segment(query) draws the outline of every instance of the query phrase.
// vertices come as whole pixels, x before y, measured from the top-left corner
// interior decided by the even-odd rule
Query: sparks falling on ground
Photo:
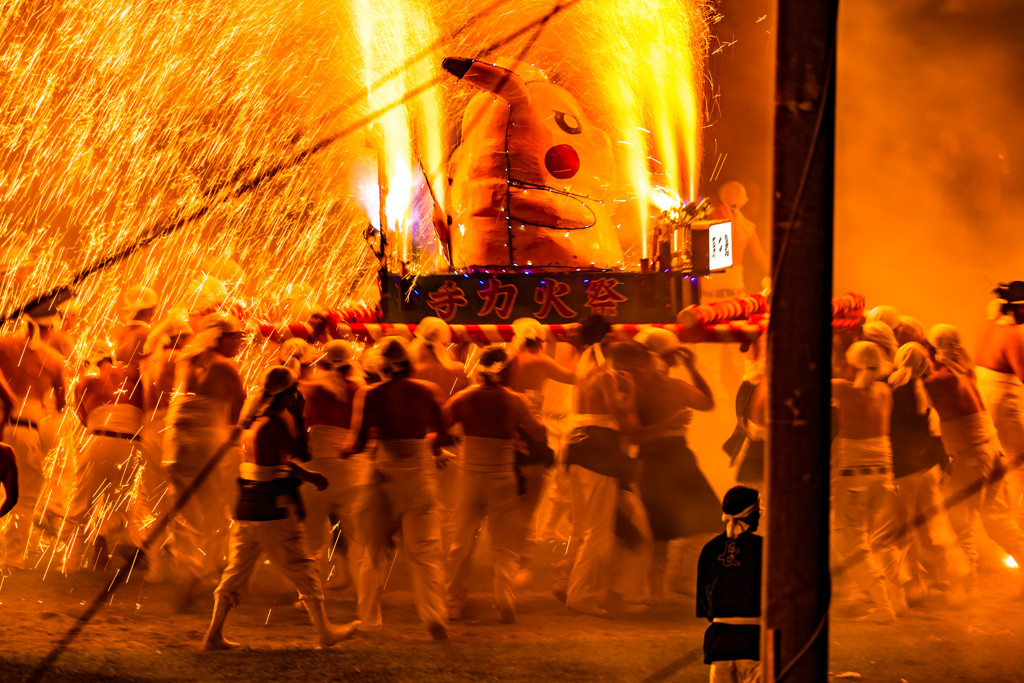
[[[60,0],[44,3],[14,0],[0,7],[0,66],[5,86],[0,93],[0,309],[7,312],[100,259],[180,220],[180,229],[82,281],[63,324],[77,335],[66,373],[73,383],[86,356],[125,317],[120,294],[131,285],[152,286],[160,295],[158,319],[174,308],[195,314],[214,301],[231,301],[251,329],[255,320],[297,321],[319,307],[374,306],[376,261],[364,238],[368,223],[384,228],[394,255],[414,273],[432,271],[441,263],[430,221],[433,198],[444,208],[448,153],[456,146],[470,89],[438,69],[443,57],[452,55],[533,65],[572,92],[619,147],[617,179],[620,233],[632,261],[640,261],[652,187],[663,186],[682,197],[695,197],[699,171],[709,8],[702,0],[677,3],[652,0],[627,5],[611,0],[577,0],[549,21],[540,22],[557,4],[532,0],[521,3],[331,0]],[[81,439],[67,410],[45,467],[50,486],[41,496],[41,507],[67,496]],[[267,358],[267,343],[258,339],[239,358],[248,378]],[[102,515],[128,502],[110,500]],[[9,334],[20,322],[12,319],[1,330]],[[46,566],[62,566],[51,552]]]

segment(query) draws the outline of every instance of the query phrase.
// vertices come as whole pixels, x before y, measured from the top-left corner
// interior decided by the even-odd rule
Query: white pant
[[[271,563],[298,592],[300,599],[323,600],[323,593],[319,572],[306,544],[303,524],[298,521],[293,510],[289,510],[289,516],[284,519],[268,521],[235,521],[230,534],[230,547],[228,564],[214,593],[216,597],[224,599],[234,608],[247,593],[260,559],[265,552]]]
[[[548,487],[548,468],[541,464],[520,465],[520,471],[524,487],[524,493],[517,496],[517,504],[520,509],[520,523],[522,527],[523,542],[520,554],[524,564],[532,560],[534,552],[534,546],[537,540],[535,530],[538,524],[535,518],[538,513],[542,498]]]
[[[978,387],[997,432],[998,439],[1004,452],[1009,459],[1006,481],[1010,509],[1019,523],[1024,522],[1024,506],[1021,501],[1024,500],[1024,384],[1015,376],[978,367],[976,370]]]
[[[899,515],[894,484],[891,475],[877,474],[845,477],[841,476],[836,480],[834,547],[847,574],[860,588],[870,593],[873,588],[886,585],[887,581],[899,586],[903,581],[900,572],[900,557],[896,542]]]
[[[651,559],[652,535],[642,503],[634,488],[623,489],[618,479],[599,474],[578,465],[570,465],[569,470],[574,536],[579,540],[567,587],[566,604],[571,608],[592,611],[608,591],[615,590],[632,602],[649,598],[648,578]],[[616,542],[616,518],[620,513],[631,522],[642,539],[637,549],[628,551]]]
[[[234,446],[209,476],[196,490],[174,520],[172,552],[177,563],[195,577],[202,578],[215,575],[227,551],[227,539],[232,507],[237,495],[236,481],[241,451]],[[165,450],[170,461],[167,470],[174,502],[190,486],[203,466],[230,437],[231,431],[219,428],[176,429],[172,427],[166,431]]]
[[[1024,533],[1014,520],[1007,499],[1006,483],[998,475],[997,468],[1002,467],[1001,458],[995,444],[990,442],[987,446],[980,446],[971,450],[950,454],[952,459],[946,494],[948,514],[961,545],[971,562],[976,565],[978,554],[974,541],[973,532],[976,520],[980,516],[986,533],[1020,564],[1024,562]]]
[[[112,549],[116,543],[129,543],[131,535],[129,524],[135,499],[138,493],[137,487],[140,455],[140,447],[133,440],[88,434],[85,448],[79,457],[76,478],[76,486],[70,507],[67,523],[69,530],[76,530],[78,535],[76,545],[85,550],[100,537],[104,537],[108,548]]]
[[[922,568],[927,569],[938,581],[949,582],[964,578],[969,572],[967,558],[959,544],[946,510],[941,488],[941,468],[936,465],[927,470],[918,472],[897,479],[896,483],[907,533],[900,543],[904,553],[903,565],[910,579],[920,580]]]
[[[440,533],[437,473],[431,458],[427,456],[412,462],[377,462],[375,480],[366,490],[358,507],[358,517],[363,541],[367,548],[369,568],[357,577],[358,616],[369,629],[378,628],[382,625],[381,604],[386,556],[390,540],[395,532],[401,531],[401,549],[410,568],[413,594],[419,616],[426,623],[446,623],[447,617],[444,594],[443,554]]]
[[[139,474],[139,488],[133,514],[133,538],[137,546],[141,546],[147,534],[147,529],[155,520],[161,512],[170,508],[173,503],[168,474],[164,466],[164,429],[166,422],[166,408],[147,413],[141,433],[141,466]]]
[[[978,388],[990,416],[995,426],[999,441],[1004,451],[1011,459],[1016,467],[1024,467],[1024,385],[1014,376],[995,372],[979,366],[976,370]]]
[[[307,465],[309,469],[321,473],[328,479],[329,485],[323,492],[308,484],[302,486],[302,495],[306,510],[305,522],[311,553],[320,561],[325,555],[324,550],[332,542],[331,519],[337,520],[338,530],[344,539],[346,546],[341,561],[345,563],[350,576],[357,577],[366,566],[365,549],[357,529],[356,509],[358,500],[363,496],[367,485],[360,471],[366,467],[362,464],[333,457],[329,458],[314,458]],[[329,549],[325,556],[332,556],[334,551]]]
[[[475,548],[477,534],[484,516],[487,520],[494,566],[494,598],[500,612],[515,612],[514,578],[520,563],[520,551],[524,538],[524,509],[519,499],[517,480],[514,472],[484,473],[459,469],[458,473],[455,536],[451,551],[448,590],[448,606],[454,611],[460,611],[467,596],[472,556]]]

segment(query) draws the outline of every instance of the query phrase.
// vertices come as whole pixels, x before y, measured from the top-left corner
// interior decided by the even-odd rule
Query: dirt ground
[[[147,584],[136,573],[66,650],[43,680],[192,681],[253,680],[450,681],[706,681],[709,668],[702,663],[701,644],[705,623],[695,618],[693,600],[680,594],[645,613],[601,618],[573,614],[552,597],[545,568],[561,549],[552,544],[543,547],[534,582],[521,591],[520,617],[516,625],[500,625],[490,600],[488,576],[484,567],[475,572],[466,618],[451,625],[449,643],[433,643],[415,616],[404,566],[398,560],[385,599],[385,628],[382,634],[358,634],[354,639],[326,651],[314,647],[312,626],[290,603],[293,598],[270,567],[260,568],[251,597],[231,615],[226,634],[246,646],[228,653],[206,653],[197,648],[211,613],[212,597],[205,594],[190,612],[178,615],[173,608],[181,588],[173,583]],[[1024,681],[1023,604],[1013,600],[1017,572],[989,564],[978,602],[955,610],[938,601],[889,626],[854,620],[865,608],[850,601],[834,603],[830,628],[831,669],[837,680],[884,681]],[[0,591],[0,681],[18,681],[29,675],[113,575],[110,571],[65,577],[51,572],[43,581],[40,571],[5,574]],[[354,593],[349,589],[328,592],[328,612],[336,622],[354,618]]]

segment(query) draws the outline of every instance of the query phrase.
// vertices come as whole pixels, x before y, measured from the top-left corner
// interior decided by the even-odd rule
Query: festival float
[[[443,70],[477,92],[463,112],[460,145],[450,154],[443,209],[425,177],[423,184],[429,196],[420,220],[430,224],[430,230],[413,230],[402,223],[416,218],[408,210],[400,218],[387,215],[388,178],[379,170],[380,218],[366,230],[367,243],[378,262],[378,305],[314,311],[308,320],[281,324],[263,320],[259,326],[262,335],[278,341],[293,336],[304,338],[347,336],[369,342],[391,334],[412,335],[419,320],[430,316],[450,324],[455,342],[483,344],[512,340],[512,321],[525,316],[542,322],[554,340],[566,340],[570,325],[594,314],[609,319],[618,338],[632,338],[645,324],[669,328],[684,342],[752,342],[765,330],[768,303],[762,294],[701,304],[701,277],[733,267],[732,222],[713,217],[713,207],[706,198],[651,207],[641,258],[632,263],[624,253],[610,207],[630,200],[626,187],[616,182],[615,157],[609,136],[594,124],[575,97],[534,68],[519,64],[512,68],[473,59],[445,58]],[[429,246],[416,250],[408,236],[429,233]],[[411,257],[418,257],[419,267],[413,272]]]

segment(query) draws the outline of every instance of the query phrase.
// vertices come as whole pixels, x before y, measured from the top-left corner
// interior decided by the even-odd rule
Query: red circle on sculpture
[[[549,173],[556,178],[561,179],[567,179],[572,177],[579,171],[580,165],[580,160],[578,155],[574,148],[567,144],[560,144],[550,148],[545,155],[545,165]]]

